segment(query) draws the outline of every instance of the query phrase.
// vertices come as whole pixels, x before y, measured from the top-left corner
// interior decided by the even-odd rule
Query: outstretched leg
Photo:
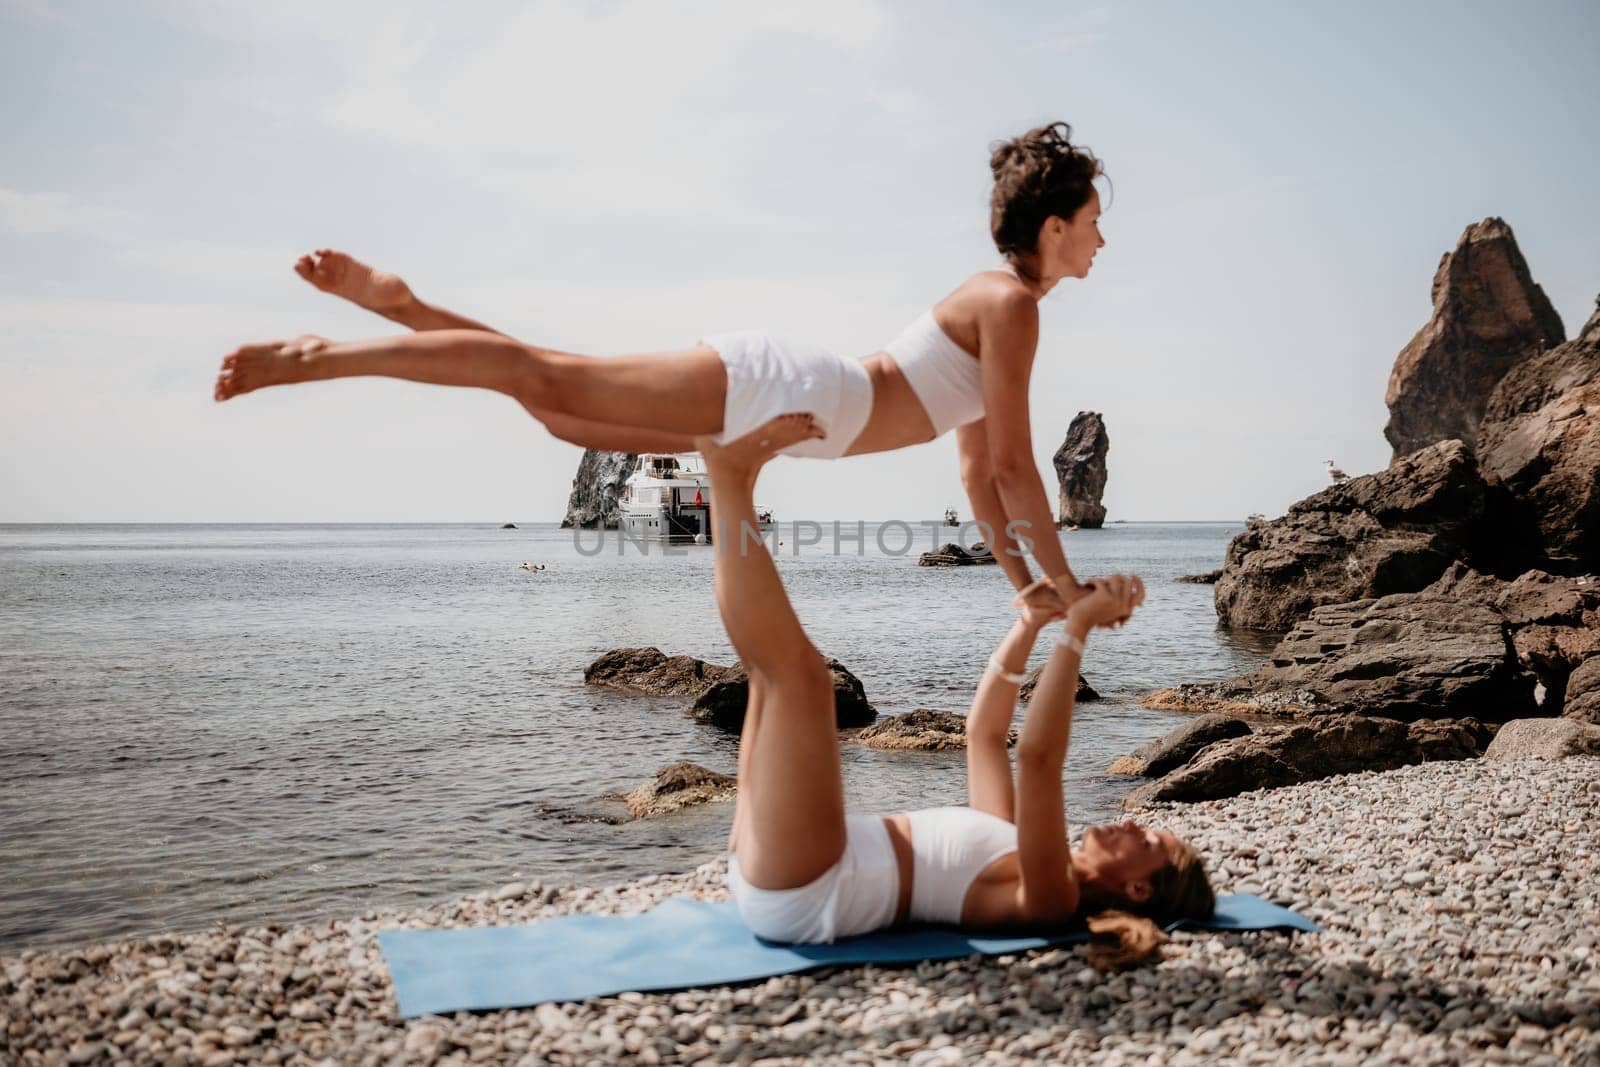
[[[341,251],[323,248],[299,257],[294,268],[298,275],[320,290],[419,332],[458,329],[500,333],[477,320],[422,302],[399,275],[377,269]],[[639,429],[562,414],[524,404],[527,411],[559,439],[587,448],[628,452],[687,452],[693,448],[689,435]]]
[[[531,411],[678,435],[712,434],[721,430],[728,375],[720,355],[709,346],[645,355],[593,358],[526,345],[502,335],[471,329],[452,329],[337,344],[317,338],[243,346],[223,359],[215,387],[215,398],[220,401],[265,387],[355,376],[383,376],[431,384],[484,388],[511,395]]]
[[[809,883],[836,863],[845,846],[844,801],[832,681],[822,657],[809,642],[787,598],[771,556],[760,537],[753,502],[754,486],[761,467],[784,447],[822,434],[808,414],[782,415],[724,446],[702,437],[694,443],[704,457],[711,484],[716,598],[727,633],[751,677],[751,697],[741,742],[738,810],[735,817],[736,846],[742,876],[759,889],[788,889]]]

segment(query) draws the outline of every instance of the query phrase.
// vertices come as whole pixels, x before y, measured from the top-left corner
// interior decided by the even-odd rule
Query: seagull
[[[1327,468],[1327,472],[1334,484],[1339,484],[1346,481],[1350,478],[1343,470],[1338,467],[1332,459],[1326,460]]]

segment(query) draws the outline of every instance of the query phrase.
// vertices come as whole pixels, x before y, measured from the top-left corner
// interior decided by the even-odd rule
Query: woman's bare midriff
[[[862,360],[862,365],[869,375],[873,390],[873,400],[868,422],[849,447],[846,456],[893,450],[933,440],[934,430],[926,411],[892,356],[880,351]]]
[[[1013,851],[999,857],[983,869],[969,888],[962,909],[962,926],[1002,927],[1015,923],[1017,891],[1021,873],[1018,853]],[[896,813],[882,816],[896,857],[899,879],[895,924],[902,925],[908,920],[913,888],[914,864],[910,823],[906,813]]]

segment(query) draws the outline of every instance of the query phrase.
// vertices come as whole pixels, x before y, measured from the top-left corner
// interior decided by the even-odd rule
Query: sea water
[[[513,881],[602,884],[697,866],[723,849],[733,805],[717,804],[617,826],[589,819],[599,797],[629,790],[678,759],[733,773],[737,737],[685,717],[686,700],[629,696],[583,684],[583,668],[607,649],[648,645],[721,663],[735,662],[712,600],[712,549],[622,546],[615,535],[529,523],[512,530],[489,524],[360,526],[0,526],[0,952],[234,923],[311,921],[474,893]],[[859,545],[780,528],[779,571],[812,641],[855,673],[882,715],[924,707],[964,712],[987,658],[1014,618],[1010,587],[997,567],[918,568],[915,555],[943,537],[927,527],[869,524]],[[1148,581],[1148,604],[1125,630],[1092,635],[1083,673],[1105,699],[1077,709],[1066,779],[1067,814],[1074,825],[1120,817],[1120,797],[1137,782],[1103,774],[1110,761],[1181,724],[1182,717],[1142,709],[1136,697],[1158,687],[1243,673],[1263,659],[1263,641],[1217,628],[1209,586],[1174,583],[1175,576],[1217,568],[1237,524],[1122,524],[1061,535],[1076,573],[1137,572]],[[964,754],[884,752],[846,743],[842,750],[848,802],[857,811],[965,802]]]

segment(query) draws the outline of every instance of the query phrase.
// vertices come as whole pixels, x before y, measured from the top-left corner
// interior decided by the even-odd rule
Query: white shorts
[[[786,943],[824,943],[892,926],[896,916],[899,891],[899,869],[893,846],[881,815],[846,815],[846,849],[834,866],[805,886],[783,890],[770,890],[753,887],[741,877],[735,855],[730,855],[727,885],[746,925],[761,939]]]
[[[708,336],[699,342],[715,349],[724,361],[728,379],[722,432],[713,436],[719,443],[742,436],[779,414],[806,411],[814,416],[827,435],[824,439],[803,441],[781,451],[787,455],[829,459],[842,457],[866,425],[872,409],[872,382],[861,362],[840,357],[824,349],[797,344],[761,331],[745,331]]]

